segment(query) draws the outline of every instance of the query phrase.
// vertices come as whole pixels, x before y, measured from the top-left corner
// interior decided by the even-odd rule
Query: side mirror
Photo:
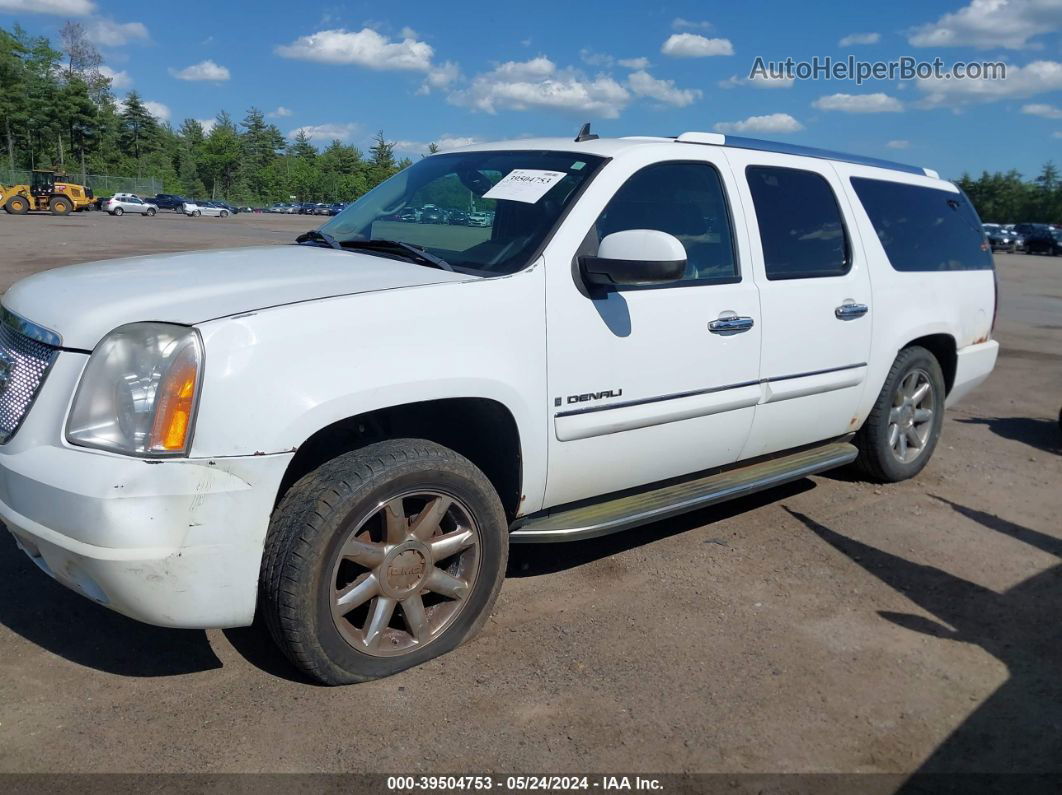
[[[683,244],[675,237],[662,231],[645,229],[634,229],[614,233],[606,236],[600,243],[597,256],[583,256],[579,258],[580,271],[587,285],[612,287],[623,286],[649,286],[682,280],[686,270],[687,258]]]

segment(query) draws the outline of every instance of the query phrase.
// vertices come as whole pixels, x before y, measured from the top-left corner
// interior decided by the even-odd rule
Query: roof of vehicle
[[[531,138],[475,144],[450,151],[485,151],[501,149],[518,150],[543,150],[579,152],[607,157],[613,157],[637,147],[653,144],[710,145],[770,152],[859,164],[939,179],[939,174],[934,170],[877,158],[785,143],[715,133],[697,132],[687,132],[677,136],[663,137],[655,136],[635,136],[616,138],[593,138],[578,140],[569,137]]]

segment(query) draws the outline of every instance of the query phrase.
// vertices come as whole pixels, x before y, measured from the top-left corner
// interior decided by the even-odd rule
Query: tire
[[[116,207],[111,213],[112,215],[117,216],[121,216],[124,214],[124,210],[120,207]]]
[[[27,213],[29,209],[29,202],[25,197],[19,196],[11,196],[5,204],[5,209],[8,213],[16,215],[23,215]]]
[[[228,217],[229,214],[227,210],[222,210],[219,215],[219,217],[224,218]]]
[[[321,683],[333,685],[361,682],[388,676],[448,652],[476,634],[487,619],[502,585],[508,554],[508,526],[502,504],[487,477],[467,459],[448,449],[422,439],[398,439],[376,443],[334,459],[295,483],[275,511],[266,540],[260,580],[259,609],[275,642],[296,667]],[[333,603],[342,594],[351,602],[335,616]],[[339,555],[343,548],[358,550],[354,557]]]
[[[156,210],[152,208],[148,208],[150,209],[147,209],[146,214],[148,217],[152,217],[156,214]]]
[[[855,465],[870,479],[881,482],[896,482],[908,479],[919,473],[931,458],[940,435],[944,415],[945,383],[939,363],[930,351],[918,345],[901,350],[892,366],[870,415],[855,437],[855,443],[860,452]],[[911,402],[903,396],[917,395],[926,383],[929,387],[928,394]],[[889,442],[896,438],[896,445]]]
[[[65,216],[71,214],[74,208],[72,202],[68,199],[64,197],[55,197],[51,199],[49,207],[52,214],[58,216]]]
[[[202,216],[201,210],[196,209],[193,213],[193,217],[201,217],[201,214]]]

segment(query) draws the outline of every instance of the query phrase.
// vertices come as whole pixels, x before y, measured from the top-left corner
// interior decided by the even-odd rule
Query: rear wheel
[[[110,213],[115,216],[120,216],[124,214],[124,210],[121,207],[117,207]]]
[[[338,457],[299,481],[286,495],[274,515],[267,539],[261,578],[260,607],[273,638],[292,662],[307,674],[326,684],[344,684],[384,677],[446,653],[477,633],[487,618],[502,584],[508,552],[507,523],[499,498],[484,474],[465,458],[448,449],[424,440],[401,439],[378,443]]]
[[[923,469],[928,462],[938,441],[943,420],[945,393],[944,378],[938,361],[928,350],[919,346],[912,346],[901,351],[894,362],[871,414],[854,439],[860,452],[856,464],[872,479],[884,482],[895,482],[911,478]]]
[[[65,197],[59,196],[61,197],[53,197],[50,202],[50,210],[53,215],[59,215],[63,216],[68,215],[74,210],[73,205],[71,201]]]
[[[8,213],[18,215],[26,214],[29,209],[29,202],[25,197],[19,196],[13,196],[8,199],[5,205],[5,209]]]
[[[194,218],[195,217],[199,217],[202,215],[201,210],[196,209],[193,213]]]

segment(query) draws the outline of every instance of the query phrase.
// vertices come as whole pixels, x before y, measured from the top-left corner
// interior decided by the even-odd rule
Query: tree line
[[[79,23],[67,22],[60,31],[58,48],[45,36],[32,36],[17,25],[10,30],[0,27],[0,127],[8,169],[53,168],[72,177],[91,173],[156,178],[168,192],[195,197],[215,197],[243,203],[286,201],[293,195],[300,201],[352,200],[411,163],[408,159],[399,160],[381,131],[367,153],[335,139],[321,152],[301,130],[291,141],[254,106],[237,122],[223,110],[207,132],[198,120],[187,118],[176,128],[152,115],[139,95],[132,90],[119,102],[102,67],[102,58]],[[1053,163],[1047,163],[1037,177],[1027,182],[1018,171],[983,173],[977,180],[966,174],[958,181],[985,222],[1062,222],[1062,181]]]
[[[394,147],[380,131],[367,154],[336,139],[320,152],[302,130],[290,141],[253,106],[239,123],[223,110],[208,131],[198,120],[187,118],[176,128],[154,116],[135,90],[118,100],[102,67],[102,56],[88,40],[82,24],[68,22],[61,28],[59,49],[47,37],[30,35],[17,25],[11,30],[0,27],[0,136],[4,146],[0,161],[10,169],[55,169],[73,178],[89,174],[110,174],[160,180],[168,193],[252,203],[287,201],[291,195],[302,201],[352,200],[411,163],[395,156]]]
[[[1023,180],[1022,175],[1016,171],[989,173],[985,171],[976,180],[966,174],[956,183],[965,191],[984,222],[1005,223],[1062,223],[1062,181],[1054,164],[1050,162],[1044,165],[1039,175],[1030,181]]]

